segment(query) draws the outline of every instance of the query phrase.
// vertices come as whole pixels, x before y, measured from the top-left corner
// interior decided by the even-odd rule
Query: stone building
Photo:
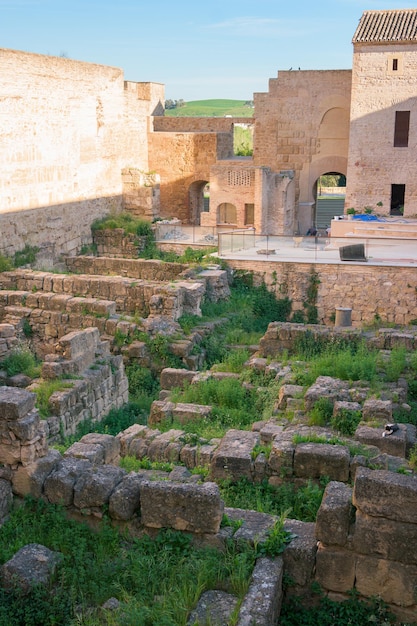
[[[28,244],[40,246],[46,259],[56,260],[60,254],[72,255],[91,240],[90,224],[95,218],[125,209],[149,219],[159,216],[216,229],[254,227],[257,233],[290,235],[305,232],[314,221],[319,177],[327,172],[347,175],[346,204],[360,211],[367,205],[386,215],[417,215],[417,192],[414,160],[410,157],[416,143],[417,75],[417,10],[366,11],[353,37],[353,70],[311,71],[285,71],[270,79],[268,93],[254,93],[254,118],[164,118],[164,85],[126,82],[120,69],[66,59],[0,49],[0,157],[3,163],[0,178],[0,252],[11,254]],[[254,157],[235,157],[233,150],[233,126],[242,123],[254,125]],[[210,186],[210,201],[205,203],[204,192]]]

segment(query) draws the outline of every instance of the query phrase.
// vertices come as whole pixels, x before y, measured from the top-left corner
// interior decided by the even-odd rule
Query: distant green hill
[[[182,106],[178,106],[174,108],[165,109],[165,115],[177,117],[181,116],[196,117],[222,117],[226,116],[239,117],[252,117],[254,110],[249,101],[222,99],[214,99],[210,100],[204,100],[184,102]]]

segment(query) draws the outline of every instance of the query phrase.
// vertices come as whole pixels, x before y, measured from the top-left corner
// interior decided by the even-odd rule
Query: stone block
[[[356,556],[352,553],[345,550],[334,548],[326,548],[319,542],[316,558],[316,580],[324,589],[336,592],[346,593],[354,587],[355,577]]]
[[[13,432],[16,437],[23,442],[25,441],[32,440],[37,434],[39,430],[40,422],[38,411],[35,409],[26,414],[25,416],[14,421],[9,422],[9,427],[11,432]]]
[[[342,547],[346,545],[348,537],[350,524],[352,520],[354,511],[352,504],[352,489],[348,486],[340,482],[332,481],[326,486],[321,505],[317,513],[315,530],[317,539],[327,546],[333,545],[337,545]]]
[[[364,513],[377,517],[383,517],[394,520],[412,523],[416,523],[417,499],[417,475],[405,475],[383,470],[371,470],[363,467],[357,469],[353,493],[353,504]]]
[[[87,460],[95,466],[99,465],[103,465],[104,461],[104,457],[105,451],[102,445],[96,444],[92,444],[82,443],[81,441],[77,441],[70,446],[64,453],[64,458],[74,457],[79,459],[83,459]]]
[[[269,466],[271,471],[281,477],[285,477],[292,476],[293,472],[295,445],[290,441],[283,441],[278,439],[274,439],[269,457]]]
[[[56,465],[52,471],[46,478],[44,484],[44,493],[49,502],[53,504],[60,504],[64,506],[69,506],[73,504],[74,486],[78,478],[83,473],[89,471],[92,467],[91,463],[84,459],[78,459],[71,457],[63,459]]]
[[[250,582],[248,590],[241,604],[237,622],[237,626],[252,626],[253,623],[259,626],[268,626],[278,623],[282,600],[282,591],[283,561],[282,557],[271,558],[267,557],[257,559]]]
[[[38,459],[34,462],[28,465],[18,467],[12,476],[12,487],[15,494],[20,496],[31,495],[36,498],[40,498],[42,494],[45,480],[62,458],[61,454],[56,450],[50,449],[46,455]]]
[[[355,585],[358,593],[366,597],[380,597],[385,603],[408,607],[417,604],[417,566],[407,565],[398,562],[364,556],[358,556],[356,567],[356,581]]]
[[[359,426],[355,432],[355,439],[364,444],[376,446],[382,452],[398,457],[405,458],[407,453],[407,426],[404,424],[400,424],[399,429],[392,434],[386,437],[382,436],[384,432],[384,428],[373,428],[366,426]]]
[[[267,444],[271,443],[274,439],[279,438],[283,431],[283,426],[278,425],[273,422],[268,422],[262,425],[259,431],[260,435],[260,440],[262,444]]]
[[[266,539],[270,530],[272,529],[277,518],[272,515],[255,511],[239,509],[237,508],[225,508],[225,514],[231,521],[240,521],[240,526],[235,532],[233,536],[235,541],[244,541],[251,544],[258,543]]]
[[[3,584],[6,589],[17,588],[27,594],[34,585],[47,585],[53,575],[56,568],[63,558],[62,554],[52,551],[43,545],[31,543],[23,547],[8,561],[1,567],[1,579]]]
[[[215,483],[207,482],[202,484],[178,483],[167,481],[158,482],[146,481],[141,484],[141,520],[144,526],[155,528],[169,528],[199,534],[213,534],[218,533],[223,514],[223,505],[218,487]]]
[[[141,484],[143,481],[143,476],[136,473],[131,473],[123,478],[110,495],[109,504],[109,514],[111,518],[116,520],[127,521],[133,518],[134,515],[140,513],[140,494]]]
[[[153,461],[162,461],[166,460],[165,452],[168,447],[171,443],[176,443],[180,437],[184,434],[184,431],[180,430],[171,429],[164,433],[157,435],[150,443],[149,441],[147,456]]]
[[[217,590],[210,590],[204,592],[200,597],[196,606],[191,612],[186,626],[195,626],[195,624],[216,624],[220,626],[222,624],[229,624],[234,610],[238,601],[237,597],[223,591]]]
[[[287,409],[287,403],[289,398],[294,398],[301,395],[304,391],[304,388],[302,386],[289,384],[285,384],[280,387],[279,391],[278,402],[278,409],[283,410]]]
[[[116,487],[123,479],[126,474],[125,470],[113,466],[106,465],[96,467],[83,473],[77,480],[74,487],[74,505],[80,509],[88,509],[94,507],[101,507],[109,502],[110,496]]]
[[[177,421],[181,424],[186,424],[186,423],[204,418],[208,419],[212,410],[212,407],[207,405],[201,405],[189,403],[175,403],[172,409],[172,416],[173,420]]]
[[[141,424],[133,424],[117,435],[120,442],[120,456],[127,456],[129,453],[129,446],[132,441],[138,437],[145,437],[147,432],[150,431],[148,427]]]
[[[306,392],[304,397],[305,407],[306,410],[311,410],[314,406],[314,405],[320,398],[325,397],[332,401],[349,401],[349,385],[347,382],[327,376],[319,376],[314,383]]]
[[[168,401],[161,401],[157,400],[152,402],[149,416],[148,421],[149,426],[152,426],[161,422],[168,420],[172,421],[172,411],[174,407],[174,403]]]
[[[248,479],[252,479],[253,469],[252,450],[259,442],[259,434],[254,432],[243,431],[231,429],[225,435],[213,456],[210,468],[210,472],[212,479],[217,480],[228,479],[236,481],[244,477]]]
[[[353,538],[353,548],[358,554],[374,556],[378,558],[395,561],[404,564],[417,565],[417,552],[410,547],[417,545],[417,524],[396,521],[382,517],[373,517],[357,510],[356,514]]]
[[[13,496],[11,483],[3,478],[0,478],[0,526],[8,516],[13,500]]]
[[[286,547],[283,554],[285,572],[289,575],[295,585],[302,587],[308,586],[312,581],[314,576],[315,560],[317,549],[317,541],[315,535],[315,524],[312,522],[304,522],[296,520],[287,519],[284,524],[285,530],[293,534],[294,538]]]
[[[120,439],[111,435],[95,433],[89,433],[81,438],[80,443],[87,444],[99,445],[103,448],[104,454],[104,463],[109,464],[113,463],[118,460],[120,453]]]
[[[24,417],[28,413],[33,410],[35,405],[36,395],[23,389],[4,386],[0,386],[0,420],[16,420]]]
[[[80,331],[73,331],[62,337],[59,341],[59,352],[63,355],[65,359],[71,360],[83,355],[87,352],[94,353],[99,343],[100,339],[98,328],[91,327]]]
[[[195,375],[195,371],[182,369],[170,368],[164,368],[161,373],[160,378],[160,383],[161,389],[170,390],[174,388],[183,388],[187,384],[191,383]]]
[[[294,475],[300,478],[319,478],[322,476],[326,476],[333,480],[343,482],[347,482],[349,478],[350,454],[348,449],[344,446],[328,444],[304,443],[296,446],[294,458]]]
[[[362,418],[365,421],[371,421],[376,419],[380,419],[386,422],[392,422],[392,400],[383,400],[374,398],[370,398],[365,401],[363,405]]]
[[[19,440],[13,439],[15,440],[8,441],[4,443],[0,443],[0,463],[6,465],[15,465],[21,462],[21,449],[22,445]]]

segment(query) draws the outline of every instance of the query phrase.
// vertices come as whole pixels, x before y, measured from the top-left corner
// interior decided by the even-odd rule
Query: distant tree
[[[346,178],[344,175],[336,173],[328,173],[321,176],[320,179],[320,186],[327,187],[342,187],[346,186]]]
[[[167,99],[165,102],[165,109],[174,109],[176,106],[176,102],[171,99]]]
[[[253,108],[254,106],[254,101],[252,100],[248,100],[250,101],[245,101],[244,106],[247,106]]]
[[[176,100],[168,99],[165,102],[165,108],[166,110],[171,109],[173,109],[185,106],[185,101],[181,99],[180,100]]]

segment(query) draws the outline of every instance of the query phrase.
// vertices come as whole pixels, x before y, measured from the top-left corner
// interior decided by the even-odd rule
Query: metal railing
[[[169,242],[189,244],[195,244],[211,246],[217,246],[218,242],[217,231],[216,227],[209,227],[175,224],[166,224],[157,222],[155,229],[156,242]]]
[[[395,238],[359,237],[289,236],[257,235],[253,230],[220,232],[218,236],[218,256],[225,258],[251,258],[259,260],[267,260],[309,262],[341,262],[343,255],[352,252],[349,248],[354,247],[353,253],[358,256],[349,260],[365,261],[388,264],[413,265],[417,263],[417,239]],[[364,258],[360,258],[362,249]],[[344,251],[339,250],[344,247]]]

